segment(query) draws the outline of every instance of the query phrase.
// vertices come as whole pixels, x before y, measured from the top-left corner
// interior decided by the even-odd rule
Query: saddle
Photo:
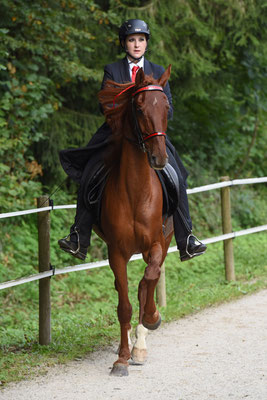
[[[93,213],[94,217],[94,222],[101,230],[101,199],[110,170],[105,165],[102,161],[98,161],[87,175],[86,183],[83,188],[85,204],[89,211]],[[161,184],[163,192],[163,208],[162,213],[164,217],[168,217],[172,215],[178,207],[179,203],[179,181],[178,176],[174,168],[169,163],[161,170],[155,170]]]

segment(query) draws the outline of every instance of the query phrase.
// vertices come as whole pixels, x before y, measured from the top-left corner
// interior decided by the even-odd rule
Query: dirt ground
[[[162,326],[156,331],[150,333],[147,339],[149,356],[145,366],[130,365],[128,377],[117,377],[109,376],[110,369],[116,358],[114,352],[117,345],[92,354],[85,360],[72,362],[67,365],[52,367],[46,376],[38,377],[34,380],[9,385],[0,391],[0,400],[104,400],[108,399],[121,400],[137,399],[143,397],[147,400],[210,400],[244,399],[253,400],[267,400],[267,289],[236,301],[211,308],[169,324]]]

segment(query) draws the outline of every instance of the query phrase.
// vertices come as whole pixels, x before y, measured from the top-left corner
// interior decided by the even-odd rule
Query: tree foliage
[[[190,156],[190,169],[194,171],[196,164],[210,166],[218,174],[228,174],[232,177],[253,174],[263,175],[266,170],[266,144],[263,148],[266,137],[266,82],[267,76],[266,7],[265,2],[260,0],[224,2],[220,0],[205,1],[169,1],[160,3],[154,27],[158,39],[153,48],[153,54],[157,54],[157,61],[166,60],[164,64],[173,63],[173,73],[171,82],[176,111],[171,128],[176,146],[182,153]],[[157,52],[157,43],[161,44]],[[250,146],[255,137],[254,146]],[[245,159],[250,163],[244,163]]]
[[[1,0],[0,9],[0,173],[1,177],[0,198],[1,209],[25,208],[42,189],[41,182],[49,187],[59,181],[64,176],[59,166],[57,154],[60,148],[85,145],[103,120],[98,108],[96,97],[102,78],[104,65],[121,57],[117,35],[121,22],[127,18],[142,18],[148,22],[152,33],[147,56],[152,61],[165,66],[172,64],[171,88],[175,107],[174,119],[169,123],[169,134],[194,178],[199,180],[199,173],[214,177],[225,174],[235,177],[266,174],[266,144],[267,52],[266,5],[264,0],[234,0],[227,2],[220,0],[150,0],[146,1],[132,0],[63,0],[56,2],[52,0],[37,0],[33,2]]]
[[[51,0],[28,2],[18,0],[11,3],[7,0],[3,0],[1,4],[0,17],[2,29],[0,33],[2,39],[0,47],[1,64],[0,79],[1,107],[0,122],[1,126],[0,153],[1,157],[0,172],[2,177],[1,182],[1,207],[8,210],[11,206],[24,207],[33,196],[40,191],[40,185],[38,179],[56,157],[53,151],[47,164],[41,165],[37,162],[33,144],[42,142],[42,155],[46,154],[45,149],[51,150],[51,146],[47,145],[46,139],[53,139],[53,125],[47,121],[53,121],[56,114],[65,115],[66,111],[62,111],[65,104],[70,107],[69,114],[79,110],[81,104],[85,101],[90,116],[90,101],[94,112],[96,108],[92,100],[101,79],[100,69],[94,66],[92,54],[99,52],[95,43],[102,26],[109,23],[104,12],[92,1],[79,0],[55,2]],[[72,134],[71,126],[65,125],[61,136],[69,137],[69,143],[77,143],[77,139],[71,138]],[[111,33],[110,42],[114,39]],[[110,31],[107,26],[105,32]]]

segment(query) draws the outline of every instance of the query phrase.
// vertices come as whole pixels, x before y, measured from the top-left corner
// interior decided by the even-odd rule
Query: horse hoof
[[[131,354],[132,364],[138,365],[142,365],[146,362],[147,358],[147,350],[145,349],[139,349],[134,347]]]
[[[142,323],[144,327],[150,330],[155,330],[160,326],[161,322],[161,316],[159,312],[159,317],[157,322],[153,324],[150,324],[145,321],[143,317],[142,322]]]
[[[128,367],[126,365],[122,364],[114,364],[112,369],[110,373],[110,375],[115,376],[120,376],[118,377],[127,376],[129,375],[128,371]]]

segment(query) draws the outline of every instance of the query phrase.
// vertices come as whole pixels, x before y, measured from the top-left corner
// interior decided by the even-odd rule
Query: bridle
[[[144,137],[139,125],[138,119],[136,115],[135,98],[136,95],[145,91],[159,91],[163,92],[163,88],[161,86],[151,85],[147,85],[147,86],[140,88],[133,93],[132,96],[132,111],[135,127],[135,131],[136,129],[138,139],[138,143],[141,149],[145,152],[146,152],[145,141],[152,138],[156,136],[162,136],[166,137],[166,133],[164,132],[153,132],[148,134]]]
[[[144,152],[146,152],[145,141],[152,138],[156,136],[164,136],[166,139],[166,133],[164,132],[154,132],[150,133],[144,137],[139,125],[138,119],[136,115],[135,98],[135,96],[139,94],[140,93],[147,91],[159,91],[163,92],[164,91],[162,87],[161,86],[153,85],[151,84],[138,89],[132,94],[132,112],[134,121],[135,129],[137,133],[138,143],[137,143]],[[113,108],[115,108],[115,104],[116,98],[126,91],[135,86],[135,84],[134,84],[123,90],[123,91],[116,95],[113,101]],[[131,142],[136,143],[134,140],[126,137],[127,140]]]

